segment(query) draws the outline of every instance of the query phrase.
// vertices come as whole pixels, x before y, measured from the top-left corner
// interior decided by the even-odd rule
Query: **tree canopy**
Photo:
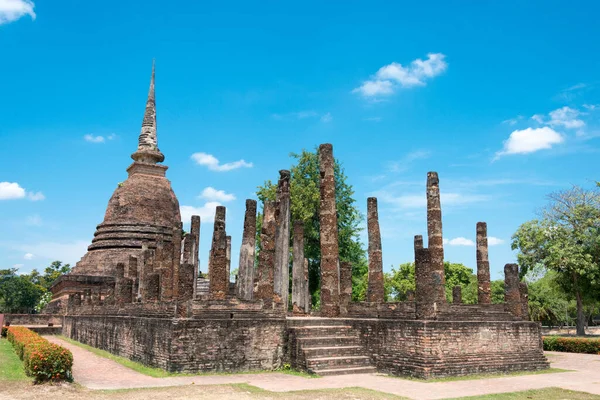
[[[529,221],[521,225],[512,237],[512,248],[519,250],[518,257],[522,276],[528,273],[542,275],[548,270],[553,272],[552,278],[565,293],[575,298],[577,313],[577,335],[584,335],[585,320],[584,305],[600,300],[600,193],[596,190],[588,190],[575,186],[571,189],[553,193],[548,196],[548,204],[541,214],[541,218]]]
[[[318,149],[312,152],[305,150],[298,154],[294,153],[290,154],[294,164],[290,167],[290,175],[291,221],[302,220],[304,224],[305,256],[309,262],[309,289],[312,295],[313,306],[318,306],[319,301],[320,275],[320,243],[319,239],[320,223],[319,219],[320,197],[320,179]],[[336,158],[334,167],[336,191],[336,203],[338,226],[340,261],[346,261],[352,263],[353,291],[353,300],[364,299],[366,291],[366,283],[368,266],[364,248],[359,239],[360,225],[363,219],[354,199],[354,191],[345,174],[340,162]],[[259,187],[256,194],[263,205],[266,200],[275,200],[277,184],[269,180]],[[261,214],[257,220],[260,229]]]

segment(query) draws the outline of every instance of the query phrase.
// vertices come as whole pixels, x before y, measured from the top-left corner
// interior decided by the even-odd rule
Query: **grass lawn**
[[[600,400],[600,396],[582,392],[578,392],[557,388],[546,388],[544,389],[498,394],[480,396],[466,397],[459,398],[462,400],[567,400]]]
[[[179,373],[169,372],[159,368],[150,367],[123,357],[114,355],[107,351],[95,348],[84,344],[61,335],[58,335],[59,338],[69,343],[82,348],[102,357],[107,358],[142,374],[158,378],[168,377],[183,376],[221,375],[228,375],[235,374],[225,372],[221,373],[217,372],[205,373]],[[284,373],[294,375],[311,378],[317,378],[319,376],[289,369],[282,369],[274,372]],[[268,373],[272,371],[248,371],[246,372],[236,372],[236,374]]]
[[[5,381],[12,381],[29,380],[29,378],[25,375],[22,362],[16,354],[10,342],[3,337],[0,341],[0,380]]]

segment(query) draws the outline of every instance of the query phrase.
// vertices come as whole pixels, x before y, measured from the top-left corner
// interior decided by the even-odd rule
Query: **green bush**
[[[3,326],[1,329],[1,331],[0,336],[3,337],[7,337],[7,327]]]
[[[600,339],[599,339],[567,337],[553,336],[543,337],[543,346],[544,350],[549,351],[596,354],[600,354]]]
[[[36,382],[67,380],[72,380],[72,371],[73,357],[70,351],[58,345],[51,343],[36,333],[24,327],[17,326],[8,326],[8,339],[12,344],[17,354],[24,364],[25,373],[29,376],[33,376]]]

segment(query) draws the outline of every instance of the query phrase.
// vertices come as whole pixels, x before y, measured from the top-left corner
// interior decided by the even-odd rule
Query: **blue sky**
[[[44,267],[55,258],[73,264],[83,255],[116,185],[124,179],[139,134],[149,82],[152,59],[156,58],[156,86],[159,147],[166,156],[167,172],[186,218],[198,211],[207,222],[216,203],[227,205],[228,232],[233,236],[233,266],[241,243],[244,203],[266,179],[277,180],[278,170],[291,166],[288,155],[330,141],[336,157],[342,161],[363,213],[367,196],[378,196],[385,268],[412,260],[412,236],[425,233],[425,180],[427,171],[439,171],[447,260],[475,267],[475,222],[488,221],[492,278],[500,278],[503,265],[516,259],[510,248],[510,235],[545,204],[545,194],[577,184],[590,187],[599,179],[600,101],[599,5],[595,2],[538,1],[524,2],[361,2],[238,2],[84,1],[0,0],[0,158],[0,268],[19,267],[22,272]],[[212,225],[209,221],[202,225],[201,270],[205,270]]]

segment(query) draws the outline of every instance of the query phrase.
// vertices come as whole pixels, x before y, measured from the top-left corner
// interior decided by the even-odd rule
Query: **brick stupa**
[[[53,287],[53,301],[63,298],[70,293],[85,288],[104,286],[115,278],[117,262],[127,264],[130,256],[141,257],[142,247],[155,248],[159,242],[168,243],[172,241],[174,232],[181,224],[180,210],[178,201],[165,174],[168,167],[159,163],[163,162],[165,157],[158,148],[155,95],[155,69],[153,64],[149,91],[137,149],[130,157],[135,161],[127,168],[128,178],[123,182],[118,184],[108,203],[103,222],[97,226],[92,242],[87,252],[76,265],[71,272]]]

